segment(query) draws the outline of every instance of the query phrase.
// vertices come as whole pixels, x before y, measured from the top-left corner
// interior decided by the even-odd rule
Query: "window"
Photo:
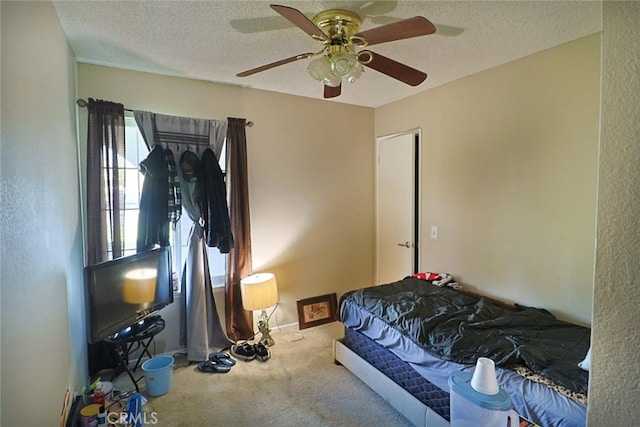
[[[120,176],[125,176],[123,181],[126,208],[124,222],[123,239],[125,243],[125,255],[136,253],[137,228],[140,196],[142,192],[143,176],[139,171],[139,163],[146,158],[149,152],[133,116],[125,116],[126,161]],[[187,256],[189,236],[193,223],[184,210],[180,219],[176,225],[175,230],[171,229],[170,236],[172,249],[174,280],[174,292],[180,293],[182,268]],[[217,248],[208,248],[209,268],[213,287],[224,286],[226,273],[226,255],[220,253]],[[221,168],[225,172],[226,160],[225,153],[226,147],[226,142],[219,160]]]
[[[149,152],[139,131],[133,117],[125,117],[125,157],[124,168],[121,175],[125,177],[122,184],[124,188],[123,192],[125,199],[125,215],[123,223],[123,227],[124,255],[130,255],[136,253],[137,230],[140,196],[142,191],[143,177],[139,172],[139,165],[142,160],[146,158]]]
[[[121,232],[123,244],[123,256],[131,255],[136,253],[137,228],[140,196],[142,189],[143,177],[139,172],[139,163],[150,153],[138,131],[133,117],[125,117],[125,156],[119,155],[118,160],[119,169],[114,173],[118,173],[122,207],[124,206]],[[112,222],[107,219],[105,223],[107,230],[107,259],[113,259],[113,237]],[[105,185],[105,201],[110,197],[108,187]],[[103,215],[109,215],[106,204],[103,208]],[[103,175],[107,181],[107,168],[103,168]],[[105,156],[111,156],[112,152],[108,150]]]

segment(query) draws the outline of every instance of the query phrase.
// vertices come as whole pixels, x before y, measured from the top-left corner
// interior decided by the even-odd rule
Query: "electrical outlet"
[[[430,238],[436,240],[438,239],[438,226],[436,225],[431,225],[430,232]]]

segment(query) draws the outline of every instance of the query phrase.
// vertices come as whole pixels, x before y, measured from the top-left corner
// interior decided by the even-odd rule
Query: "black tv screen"
[[[135,324],[173,302],[173,290],[171,276],[171,258],[170,247],[163,247],[85,267],[85,290],[87,303],[88,339],[89,343],[97,343]]]

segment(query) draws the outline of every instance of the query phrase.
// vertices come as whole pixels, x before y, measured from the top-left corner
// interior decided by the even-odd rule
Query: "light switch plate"
[[[430,238],[436,240],[438,239],[438,226],[436,225],[431,225],[430,232]]]

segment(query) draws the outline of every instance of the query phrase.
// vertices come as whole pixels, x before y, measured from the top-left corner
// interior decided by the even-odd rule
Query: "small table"
[[[143,349],[133,369],[133,373],[137,370],[145,353],[150,359],[152,356],[148,348],[153,341],[155,336],[163,330],[165,326],[165,321],[159,316],[153,316],[133,326],[128,330],[127,329],[104,340],[115,345],[116,353],[118,357],[118,362],[111,380],[112,381],[118,376],[122,368],[133,382],[137,392],[139,392],[138,382],[144,377],[141,377],[136,380],[128,366],[130,353],[141,348]]]

